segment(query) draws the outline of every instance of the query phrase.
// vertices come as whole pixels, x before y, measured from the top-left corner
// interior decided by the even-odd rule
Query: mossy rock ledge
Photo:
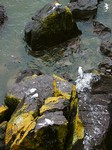
[[[8,104],[9,109],[11,105],[17,106],[9,121],[7,125],[5,140],[5,149],[8,150],[27,150],[25,149],[32,150],[68,150],[72,148],[76,143],[79,139],[83,139],[84,135],[84,130],[83,125],[78,115],[78,100],[76,91],[76,87],[67,81],[55,75],[52,76],[48,75],[34,75],[28,76],[23,78],[20,82],[16,82],[12,85],[7,93],[5,100],[6,105]],[[13,103],[17,104],[13,105]]]
[[[78,28],[73,18],[71,10],[66,6],[61,6],[61,4],[57,3],[53,2],[55,3],[49,3],[46,5],[40,10],[36,12],[35,16],[32,17],[32,21],[28,22],[25,28],[25,39],[27,43],[31,48],[31,50],[36,51],[47,49],[50,47],[54,46],[71,38],[78,36],[81,32]]]

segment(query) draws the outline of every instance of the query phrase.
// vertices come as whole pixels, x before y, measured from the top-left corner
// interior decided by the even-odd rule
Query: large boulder
[[[94,18],[92,17],[96,16],[97,11],[97,7],[98,3],[97,0],[70,0],[70,4],[69,2],[68,6],[70,9],[72,13],[74,18],[77,20],[88,20],[90,18]]]
[[[4,6],[0,4],[0,27],[2,25],[7,18]]]
[[[41,9],[42,10],[37,11],[34,17],[32,17],[32,21],[27,24],[25,28],[25,39],[27,43],[31,48],[34,51],[42,50],[43,49],[47,49],[50,47],[65,41],[82,33],[79,31],[75,22],[73,18],[71,10],[66,6],[64,7],[60,5],[62,4],[56,3],[50,3],[46,5]]]
[[[34,74],[31,76],[27,76],[23,78],[19,83],[15,82],[10,88],[6,97],[5,102],[9,108],[13,105],[13,108],[16,107],[16,109],[11,117],[7,125],[5,141],[5,149],[18,150],[24,149],[28,149],[35,150],[35,149],[42,150],[53,150],[51,149],[57,150],[71,149],[74,144],[80,139],[84,138],[84,130],[83,125],[78,115],[78,100],[76,92],[76,87],[67,81],[55,75],[51,76],[47,75],[38,75]]]
[[[81,119],[84,126],[85,131],[85,135],[83,140],[77,142],[77,145],[74,146],[74,149],[77,150],[104,150],[106,149],[111,150],[111,145],[112,133],[111,135],[112,127],[112,104],[111,106],[112,100],[112,76],[108,75],[99,75],[97,69],[96,71],[96,75],[89,73],[90,74],[84,73],[83,79],[78,79],[76,83],[76,86],[78,90],[79,103],[79,115]],[[85,89],[86,87],[86,91]],[[88,87],[88,91],[87,89]]]

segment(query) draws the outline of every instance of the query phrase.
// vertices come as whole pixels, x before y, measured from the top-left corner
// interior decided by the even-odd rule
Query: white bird
[[[83,67],[79,66],[78,71],[78,73],[81,79],[82,79],[84,75],[83,72],[82,68]]]
[[[109,10],[109,5],[106,3],[104,3],[105,12],[107,12],[108,8]]]

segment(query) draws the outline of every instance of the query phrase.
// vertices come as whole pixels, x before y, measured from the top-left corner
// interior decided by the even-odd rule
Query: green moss
[[[72,145],[74,145],[79,139],[83,139],[84,137],[84,127],[82,122],[79,117],[79,113],[78,108],[77,106],[77,112],[76,117],[75,117],[73,122],[74,128],[73,138]]]
[[[42,25],[46,32],[52,31],[50,32],[55,33],[58,31],[62,32],[63,30],[67,30],[69,28],[71,29],[73,27],[72,16],[71,10],[66,6],[65,5],[64,10],[63,12],[59,14],[57,11],[53,12],[47,16],[48,17],[43,18],[42,23]]]
[[[67,121],[64,125],[60,125],[56,127],[58,132],[58,138],[57,136],[58,139],[60,150],[63,150],[64,148],[64,144],[65,146],[66,139],[68,132],[67,125],[68,127],[68,123]]]
[[[69,7],[65,6],[66,13],[72,15],[72,13]]]
[[[68,142],[66,146],[67,146],[67,150],[71,150],[73,145],[80,139],[83,139],[84,137],[84,128],[82,122],[79,117],[78,101],[77,93],[76,91],[76,87],[74,84],[72,87],[71,97],[70,102],[71,100],[70,109],[71,115],[69,127]]]

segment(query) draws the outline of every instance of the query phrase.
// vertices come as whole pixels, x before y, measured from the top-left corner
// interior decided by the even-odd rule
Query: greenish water
[[[81,36],[81,45],[80,47],[81,51],[77,54],[73,52],[72,54],[67,54],[69,55],[65,56],[66,50],[65,46],[60,48],[61,53],[63,51],[65,52],[60,56],[56,49],[50,54],[50,58],[48,53],[42,57],[34,57],[29,54],[28,54],[25,43],[23,39],[24,35],[24,28],[26,24],[31,18],[37,10],[41,9],[45,4],[52,1],[53,0],[0,0],[0,4],[4,5],[7,11],[8,19],[8,20],[5,24],[0,31],[0,102],[3,102],[4,97],[7,89],[6,90],[8,80],[14,76],[18,74],[18,72],[27,68],[33,68],[42,70],[45,73],[55,73],[59,75],[61,74],[68,73],[70,77],[74,79],[77,75],[77,70],[78,66],[82,66],[84,70],[93,68],[95,67],[102,61],[103,57],[100,53],[99,48],[100,42],[102,41],[95,36],[93,36],[92,30],[92,26],[90,22],[83,23],[78,23],[79,28],[81,29],[83,33]],[[104,12],[104,2],[103,2],[99,5],[98,14],[96,20],[100,21],[109,27],[112,28],[111,14],[112,12],[112,4],[111,0],[105,0],[109,5],[109,10],[106,12]],[[69,1],[65,0],[61,0],[64,6]]]

